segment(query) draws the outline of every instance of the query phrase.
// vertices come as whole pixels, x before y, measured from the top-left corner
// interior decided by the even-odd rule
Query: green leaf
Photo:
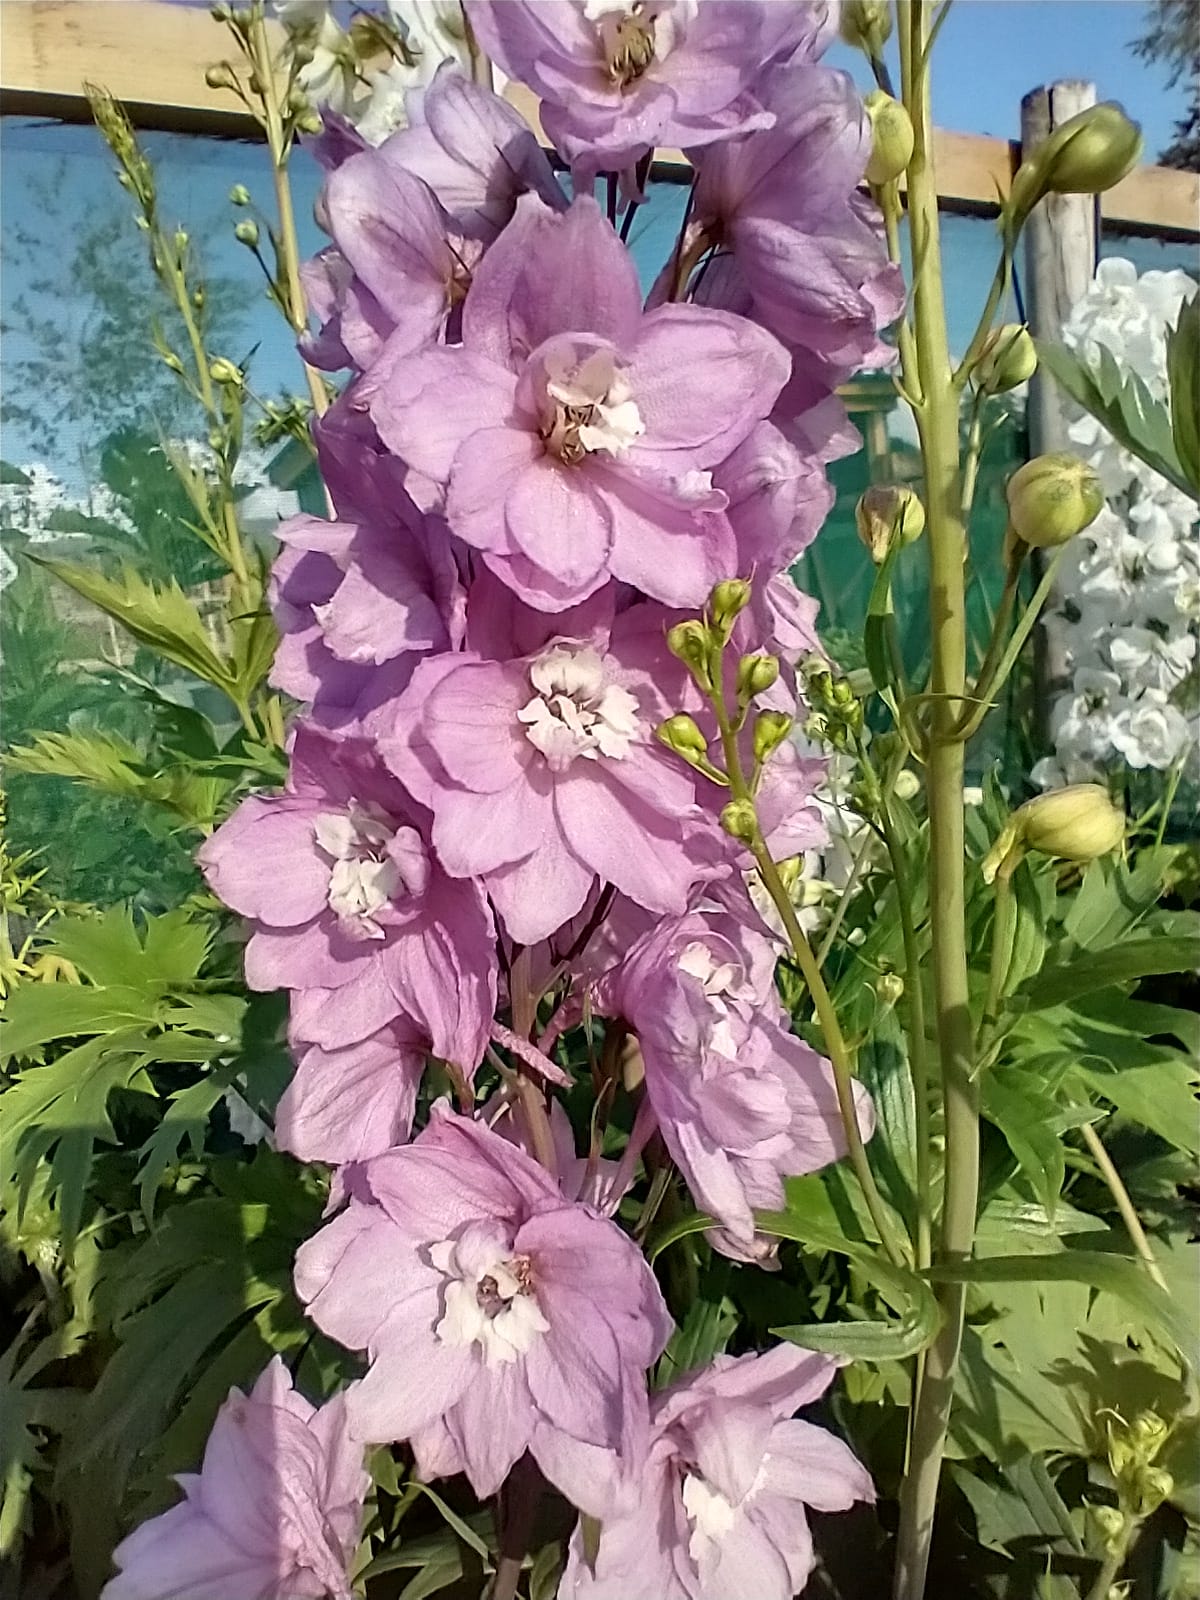
[[[491,1553],[485,1540],[428,1485],[414,1478],[413,1483],[434,1505],[443,1519],[461,1540],[486,1562],[491,1562]]]
[[[1016,1011],[1046,1009],[1117,984],[1131,983],[1145,976],[1194,970],[1200,961],[1195,937],[1157,937],[1130,941],[1073,958],[1062,965],[1047,968],[1021,985],[1007,1003]]]
[[[1040,1090],[1034,1073],[1016,1068],[996,1067],[982,1076],[981,1107],[983,1114],[1004,1136],[1012,1153],[1048,1214],[1053,1217],[1065,1176],[1065,1155],[1060,1134],[1059,1109],[1054,1099]]]
[[[896,562],[903,547],[897,539],[888,551],[876,574],[869,597],[863,637],[864,655],[875,688],[894,711],[899,701],[907,692],[901,677],[901,669],[893,652],[894,606],[891,591],[892,580]]]
[[[153,997],[139,989],[122,986],[97,987],[56,982],[41,984],[24,983],[16,989],[7,1001],[5,1030],[0,1039],[0,1055],[7,1060],[27,1055],[49,1041],[152,1025],[155,1016]]]
[[[1174,448],[1184,476],[1190,482],[1192,495],[1200,500],[1200,296],[1193,295],[1181,308],[1175,327],[1168,331],[1166,345],[1172,433]]]
[[[938,1330],[940,1315],[933,1293],[922,1279],[881,1259],[873,1249],[848,1238],[838,1226],[827,1224],[808,1212],[755,1212],[755,1230],[771,1237],[791,1240],[816,1251],[832,1251],[848,1257],[887,1304],[900,1314],[894,1321],[863,1320],[829,1324],[794,1325],[771,1328],[773,1333],[805,1347],[864,1360],[904,1359],[927,1347]],[[715,1226],[713,1218],[696,1213],[682,1219],[662,1232],[646,1252],[651,1261],[671,1244],[688,1235]]]
[[[929,1275],[935,1281],[952,1281],[976,1284],[1014,1282],[1080,1282],[1118,1297],[1170,1340],[1186,1362],[1194,1367],[1197,1355],[1197,1336],[1194,1317],[1151,1281],[1139,1263],[1113,1255],[1081,1250],[1067,1250],[1057,1254],[988,1257],[959,1264],[945,1264],[931,1268]]]
[[[1086,949],[1097,950],[1115,945],[1156,905],[1162,895],[1164,881],[1177,852],[1174,846],[1140,851],[1132,865],[1106,857],[1093,862],[1087,867],[1081,886],[1072,899],[1063,922],[1063,932],[1070,941]]]
[[[236,687],[236,674],[215,650],[197,609],[173,579],[166,586],[156,586],[133,569],[126,568],[119,579],[110,579],[91,568],[41,556],[32,558],[79,595],[109,615],[140,643],[229,694]]]
[[[139,1200],[147,1221],[152,1223],[156,1196],[166,1171],[179,1163],[181,1146],[187,1141],[194,1159],[199,1160],[203,1153],[205,1136],[212,1111],[222,1099],[234,1075],[234,1070],[231,1066],[214,1072],[172,1095],[167,1108],[154,1132],[145,1142],[139,1152],[141,1164],[137,1177],[140,1188]]]
[[[1155,1133],[1168,1144],[1200,1159],[1200,1079],[1194,1059],[1177,1053],[1152,1066],[1115,1071],[1097,1070],[1087,1066],[1077,1067],[1077,1075],[1094,1094],[1107,1101],[1123,1116]]]

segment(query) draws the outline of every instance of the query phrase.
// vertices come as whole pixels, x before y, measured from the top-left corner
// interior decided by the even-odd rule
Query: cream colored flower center
[[[623,760],[630,744],[641,734],[637,699],[622,687],[607,680],[603,659],[594,648],[556,644],[547,649],[530,667],[529,678],[535,694],[517,714],[529,741],[540,751],[553,771],[563,771],[577,758]]]
[[[677,963],[679,970],[701,983],[713,1017],[707,1029],[707,1043],[710,1050],[729,1059],[736,1058],[737,1049],[724,996],[731,992],[741,979],[741,969],[733,962],[718,962],[709,946],[702,941],[694,941],[681,952]]]
[[[396,829],[379,808],[354,803],[347,812],[318,814],[313,825],[317,845],[332,862],[326,902],[342,924],[343,930],[355,939],[383,939],[386,935],[374,916],[394,897],[402,882],[400,870],[387,851],[397,835],[414,833],[411,829]]]
[[[548,451],[570,466],[577,463],[590,453],[620,454],[645,430],[638,410],[609,350],[594,350],[579,363],[564,354],[547,361],[546,388],[549,416],[541,433]]]
[[[682,1497],[684,1509],[692,1528],[689,1540],[689,1553],[695,1561],[700,1562],[710,1553],[714,1546],[719,1545],[732,1528],[736,1519],[736,1509],[721,1493],[710,1486],[705,1479],[697,1474],[689,1473],[683,1478]]]
[[[549,1326],[536,1301],[530,1258],[521,1255],[505,1258],[498,1249],[493,1260],[480,1261],[477,1249],[463,1252],[453,1240],[433,1245],[430,1255],[433,1266],[447,1275],[444,1312],[434,1331],[444,1344],[464,1349],[478,1343],[487,1366],[511,1363],[528,1351]]]

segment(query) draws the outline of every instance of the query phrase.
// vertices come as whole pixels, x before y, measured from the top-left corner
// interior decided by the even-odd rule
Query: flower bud
[[[723,581],[714,586],[709,599],[708,614],[722,641],[729,639],[736,618],[749,602],[751,597],[751,584],[745,580],[736,578]]]
[[[690,715],[680,713],[669,718],[656,728],[656,736],[662,744],[686,760],[707,757],[707,743],[699,726]]]
[[[1168,1424],[1152,1410],[1139,1414],[1129,1429],[1131,1443],[1142,1459],[1148,1462],[1156,1457],[1169,1435],[1170,1429]]]
[[[205,84],[212,89],[231,89],[236,87],[236,79],[227,61],[219,64],[208,67],[205,72]]]
[[[855,519],[860,539],[869,551],[873,562],[880,566],[885,559],[895,539],[906,546],[919,538],[925,527],[925,511],[920,497],[910,487],[899,485],[877,485],[869,488],[859,499],[855,508]]]
[[[1137,1473],[1132,1486],[1133,1492],[1131,1508],[1138,1517],[1149,1517],[1173,1492],[1175,1486],[1173,1476],[1166,1469],[1148,1465],[1141,1468]]]
[[[259,230],[257,224],[252,220],[248,219],[239,222],[235,227],[234,232],[236,239],[241,243],[252,248],[257,246],[259,238]]]
[[[875,992],[881,1004],[890,1009],[897,1003],[904,993],[904,981],[897,973],[885,972],[876,981],[874,986]]]
[[[699,620],[689,619],[672,627],[666,634],[666,643],[672,654],[685,663],[701,686],[711,688],[712,683],[710,670],[711,638],[708,628]]]
[[[251,203],[251,197],[247,188],[240,183],[234,185],[231,189],[228,196],[229,202],[235,206],[243,207]]]
[[[977,388],[984,394],[993,395],[1008,391],[1029,380],[1036,370],[1038,362],[1036,347],[1027,329],[1022,324],[1005,324],[990,335],[972,373]]]
[[[1100,480],[1094,470],[1084,462],[1067,453],[1055,453],[1037,457],[1023,466],[1009,479],[1006,490],[1010,521],[1014,532],[1027,545],[1044,549],[1063,545],[1092,523],[1104,506],[1105,496]]]
[[[754,758],[760,764],[764,763],[788,736],[793,726],[793,717],[783,712],[767,710],[759,713],[755,720],[752,739]]]
[[[1118,1508],[1102,1505],[1093,1505],[1090,1509],[1106,1550],[1113,1552],[1120,1549],[1126,1527],[1126,1517]]]
[[[921,785],[918,775],[910,769],[905,769],[898,774],[893,785],[893,793],[899,800],[906,801],[911,800],[919,793]]]
[[[906,169],[914,149],[914,131],[908,111],[902,104],[884,91],[878,89],[865,96],[864,107],[870,120],[872,147],[865,173],[868,184],[878,187],[896,180]]]
[[[853,48],[860,49],[871,58],[880,58],[885,44],[892,31],[892,18],[889,0],[843,0],[839,21],[839,32],[844,42]]]
[[[728,803],[720,812],[720,822],[724,831],[732,837],[744,843],[752,843],[758,836],[758,824],[753,802],[747,799],[736,799]]]
[[[227,359],[218,357],[211,362],[209,369],[210,376],[213,382],[222,385],[241,386],[243,382],[243,374],[238,367]]]
[[[1033,155],[1033,163],[1042,170],[1044,190],[1058,193],[1097,194],[1111,188],[1129,173],[1140,158],[1143,144],[1140,126],[1129,119],[1119,104],[1109,101],[1086,108],[1057,128]]]
[[[1125,836],[1125,813],[1113,804],[1106,789],[1096,784],[1077,784],[1043,794],[1025,803],[1012,814],[981,866],[985,882],[992,883],[999,872],[1011,873],[1028,848],[1071,861],[1084,864],[1116,850]]]
[[[778,679],[780,667],[778,658],[769,654],[744,655],[737,666],[736,689],[738,700],[743,704],[770,689]]]

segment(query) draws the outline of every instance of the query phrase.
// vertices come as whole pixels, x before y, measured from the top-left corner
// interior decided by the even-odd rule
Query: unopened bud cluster
[[[825,658],[813,657],[801,666],[805,696],[811,712],[803,724],[803,731],[812,741],[829,744],[836,751],[852,750],[862,732],[864,720],[863,706],[848,680],[838,673]]]

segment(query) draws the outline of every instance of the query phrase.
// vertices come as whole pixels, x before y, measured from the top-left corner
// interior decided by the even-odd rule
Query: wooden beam
[[[126,103],[135,122],[144,127],[257,137],[257,126],[229,92],[207,88],[204,70],[232,52],[232,43],[202,7],[184,7],[161,0],[0,0],[0,110],[86,121],[89,112],[81,89],[85,80],[101,83]],[[1127,229],[1187,239],[1200,235],[1200,178],[1196,174],[1142,166],[1102,198],[1103,220]],[[1019,147],[1007,140],[939,130],[935,135],[935,158],[942,201],[951,209],[994,211],[998,188],[1007,188]],[[540,132],[534,97],[515,84],[508,95]],[[661,160],[684,164],[680,152],[663,151]]]

